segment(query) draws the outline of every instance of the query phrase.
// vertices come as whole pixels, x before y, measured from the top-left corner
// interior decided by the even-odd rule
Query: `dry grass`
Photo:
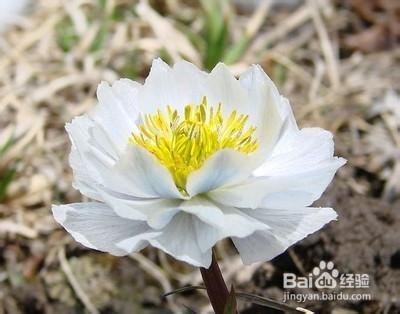
[[[339,173],[355,192],[391,200],[399,197],[400,150],[400,101],[394,92],[384,103],[384,95],[391,90],[400,91],[399,50],[396,46],[366,53],[361,49],[345,47],[347,32],[354,37],[361,19],[356,10],[347,8],[343,3],[310,0],[293,7],[277,6],[265,0],[254,14],[246,8],[236,10],[226,1],[222,1],[220,15],[215,16],[212,1],[204,12],[196,1],[170,0],[145,2],[122,0],[97,1],[93,0],[55,1],[40,0],[35,2],[26,18],[17,26],[0,35],[0,288],[0,313],[24,313],[23,297],[30,288],[38,289],[36,305],[51,313],[57,310],[66,313],[83,306],[92,314],[114,303],[123,313],[125,304],[139,313],[145,313],[141,306],[146,302],[158,308],[168,307],[176,312],[187,300],[184,296],[173,297],[165,304],[157,296],[180,286],[200,284],[200,277],[196,270],[175,262],[161,252],[149,249],[144,254],[120,261],[84,250],[56,225],[50,213],[51,203],[81,201],[81,196],[71,188],[72,174],[67,162],[69,142],[63,125],[73,117],[83,113],[95,104],[95,89],[100,80],[112,81],[124,75],[141,81],[147,74],[152,59],[160,55],[169,62],[184,58],[202,67],[210,67],[219,59],[229,61],[233,72],[239,74],[252,63],[260,63],[292,103],[301,126],[318,126],[330,129],[336,136],[338,153],[349,159],[349,166]],[[229,281],[239,284],[248,281],[259,265],[244,267],[228,243],[222,242],[218,247],[223,269]],[[130,271],[130,280],[122,285],[112,277],[116,266],[121,274],[125,265]],[[190,308],[207,309],[206,297],[190,297]],[[85,262],[94,273],[92,283],[85,283]],[[141,294],[126,288],[126,292],[121,292],[132,281]],[[20,298],[14,295],[21,288]]]

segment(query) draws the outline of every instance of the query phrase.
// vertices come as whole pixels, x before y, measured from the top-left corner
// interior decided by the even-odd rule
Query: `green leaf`
[[[193,290],[205,290],[205,287],[201,286],[188,286],[180,288],[179,288],[175,290],[168,292],[161,296],[164,298],[171,295],[185,292]]]
[[[239,60],[243,55],[246,51],[248,47],[251,40],[249,37],[244,35],[243,37],[242,37],[234,44],[232,46],[226,53],[223,60],[227,64],[231,64]]]
[[[78,43],[79,39],[79,37],[72,22],[70,18],[66,18],[59,23],[56,28],[56,36],[57,42],[59,46],[64,52],[68,52],[73,49],[74,46]]]
[[[105,20],[101,25],[94,39],[90,48],[91,53],[92,52],[95,52],[101,49],[104,45],[108,36],[110,24],[108,20]]]
[[[202,0],[201,3],[204,14],[203,20],[204,26],[204,36],[206,44],[204,55],[204,64],[206,68],[211,69],[222,59],[228,41],[229,29],[229,15],[227,9],[230,1],[226,0],[222,1],[206,0]]]
[[[7,189],[9,185],[12,181],[15,175],[16,171],[15,167],[11,167],[7,169],[6,169],[0,178],[0,201],[3,200],[6,194]]]
[[[224,309],[224,314],[236,314],[237,312],[237,306],[236,295],[233,284],[231,287],[231,290],[228,297],[227,302]]]
[[[0,148],[0,157],[1,157],[6,153],[9,148],[16,143],[16,139],[14,135],[15,134],[13,134],[9,136],[9,137],[6,141]]]

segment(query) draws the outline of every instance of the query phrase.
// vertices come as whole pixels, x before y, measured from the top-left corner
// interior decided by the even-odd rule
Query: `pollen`
[[[158,109],[156,113],[144,115],[142,124],[138,126],[138,131],[133,133],[129,139],[129,143],[140,145],[155,156],[170,172],[178,189],[184,193],[188,174],[200,168],[209,157],[221,149],[232,149],[247,154],[254,152],[258,146],[257,140],[254,138],[255,126],[247,126],[248,115],[239,113],[235,110],[224,116],[221,103],[214,107],[208,105],[207,98],[203,97],[199,105],[187,104],[182,114],[168,105],[164,111]]]

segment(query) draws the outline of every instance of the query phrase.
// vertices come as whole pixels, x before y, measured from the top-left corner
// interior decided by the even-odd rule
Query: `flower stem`
[[[229,295],[229,291],[223,278],[222,274],[215,257],[214,250],[212,256],[212,261],[210,266],[208,269],[204,268],[200,268],[200,270],[207,292],[209,299],[214,310],[216,314],[224,314],[225,306],[228,300]]]

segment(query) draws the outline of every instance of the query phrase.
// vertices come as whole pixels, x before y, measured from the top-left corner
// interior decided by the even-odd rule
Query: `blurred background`
[[[209,71],[219,60],[228,64],[237,76],[253,63],[260,64],[277,85],[282,94],[289,98],[300,126],[316,126],[328,129],[335,134],[336,154],[349,159],[319,203],[338,209],[340,219],[269,262],[244,267],[229,240],[217,245],[217,254],[226,279],[240,290],[283,301],[282,274],[287,271],[306,276],[321,260],[332,260],[340,273],[369,273],[371,301],[305,302],[301,306],[319,313],[351,314],[356,313],[400,313],[400,0],[283,0],[229,0],[216,1],[166,0],[140,1],[118,0],[12,0],[0,0],[0,313],[203,313],[211,310],[203,291],[192,291],[162,299],[161,294],[183,286],[202,284],[198,270],[171,258],[158,250],[146,249],[142,253],[120,258],[84,249],[56,224],[51,215],[50,204],[79,202],[83,197],[71,187],[72,175],[68,162],[70,144],[63,126],[73,117],[88,111],[96,104],[95,91],[101,79],[111,82],[121,77],[142,81],[147,76],[152,59],[159,56],[171,64],[183,58]],[[240,313],[281,313],[239,301]]]

